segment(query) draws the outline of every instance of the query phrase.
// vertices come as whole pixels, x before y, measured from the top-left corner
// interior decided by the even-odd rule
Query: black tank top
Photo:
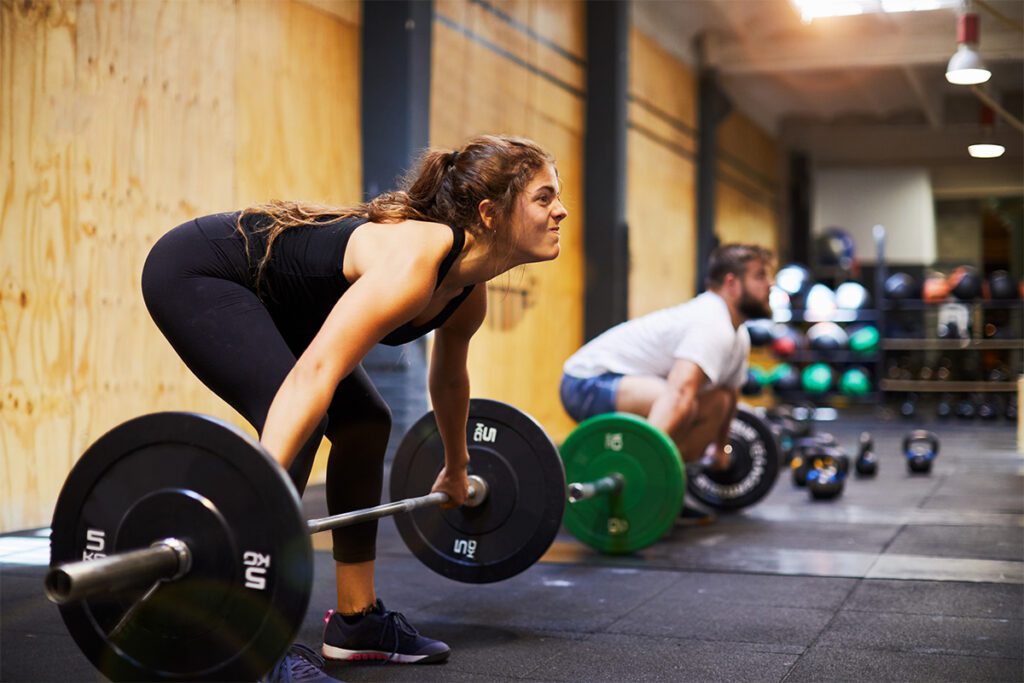
[[[343,274],[344,255],[351,235],[358,227],[368,222],[366,218],[352,217],[327,221],[315,226],[297,226],[284,230],[274,242],[269,260],[258,285],[258,293],[277,322],[308,342],[315,335],[334,306],[351,285]],[[441,326],[470,294],[474,286],[468,286],[448,303],[434,318],[421,325],[405,324],[389,333],[380,343],[392,346],[408,343]],[[256,289],[255,268],[266,252],[266,235],[255,231],[268,217],[252,213],[241,220],[249,238],[250,285]],[[436,291],[460,254],[465,242],[465,234],[461,228],[450,226],[453,233],[452,247],[439,266],[434,289]],[[240,242],[242,237],[235,232]]]

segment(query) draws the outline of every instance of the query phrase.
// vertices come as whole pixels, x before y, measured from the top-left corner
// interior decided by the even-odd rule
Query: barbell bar
[[[575,503],[595,497],[599,495],[619,493],[623,488],[625,480],[621,473],[615,472],[609,475],[590,482],[574,482],[567,485],[569,503]]]
[[[191,567],[192,552],[186,543],[176,538],[167,538],[154,542],[150,547],[96,559],[66,563],[49,569],[44,580],[44,588],[47,598],[58,605],[85,599],[91,596],[106,593],[113,593],[144,585],[151,585],[159,581],[173,580],[185,575]]]
[[[119,553],[101,558],[64,563],[50,569],[44,579],[45,594],[50,601],[59,605],[106,593],[115,593],[135,588],[150,586],[160,581],[173,581],[185,575],[190,568],[193,551],[186,541],[176,538],[167,538],[153,543],[149,548]],[[430,494],[406,499],[308,521],[307,526],[311,534],[354,525],[417,509],[446,504],[450,498],[446,492],[435,492]],[[468,495],[464,505],[474,507],[483,503],[486,498],[488,486],[479,476],[470,475]]]

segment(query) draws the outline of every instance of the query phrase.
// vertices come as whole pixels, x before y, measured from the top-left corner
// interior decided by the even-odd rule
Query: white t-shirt
[[[609,372],[627,375],[651,375],[666,378],[677,359],[692,361],[702,369],[712,385],[739,388],[746,379],[750,340],[745,325],[734,329],[726,302],[716,293],[708,291],[683,304],[657,311],[613,327],[586,344],[564,363],[564,372],[572,377],[587,378]]]

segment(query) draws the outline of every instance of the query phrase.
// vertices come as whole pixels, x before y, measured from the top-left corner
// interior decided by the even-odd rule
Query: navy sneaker
[[[331,677],[324,672],[325,660],[311,648],[301,644],[295,643],[290,648],[287,654],[278,663],[271,672],[261,679],[261,683],[342,683],[337,679]]]
[[[369,613],[355,617],[344,617],[332,610],[327,613],[322,652],[326,659],[348,661],[361,661],[374,660],[404,664],[441,662],[448,658],[451,650],[445,643],[424,637],[398,612],[386,610],[379,598]]]

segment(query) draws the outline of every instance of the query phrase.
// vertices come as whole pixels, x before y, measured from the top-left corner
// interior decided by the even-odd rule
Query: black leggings
[[[226,225],[210,225],[211,220],[229,221],[226,214],[182,224],[161,238],[151,250],[142,273],[142,292],[152,318],[190,370],[206,385],[262,433],[272,398],[310,339],[291,335],[293,331],[279,328],[271,312],[245,283],[248,272],[244,255]],[[360,365],[338,385],[326,416],[289,467],[289,475],[301,495],[308,480],[319,443],[324,436],[332,442],[327,468],[326,497],[330,515],[379,504],[381,497],[384,458],[391,425],[391,412]],[[357,563],[375,559],[376,521],[333,530],[333,556],[338,562]]]

